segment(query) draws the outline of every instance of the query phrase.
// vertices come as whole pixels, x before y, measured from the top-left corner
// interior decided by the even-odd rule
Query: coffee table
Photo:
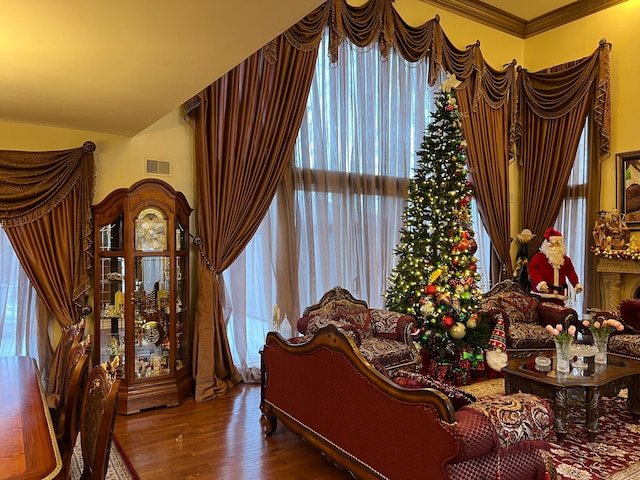
[[[549,371],[543,371],[536,368],[535,356],[512,359],[502,370],[505,374],[505,389],[507,394],[518,392],[530,393],[551,401],[554,412],[554,429],[559,442],[563,441],[567,433],[567,414],[571,406],[585,406],[585,429],[591,442],[595,441],[598,431],[599,406],[602,397],[616,397],[622,388],[628,388],[628,406],[635,419],[640,417],[640,361],[625,358],[609,354],[607,364],[596,364],[593,356],[584,358],[588,368],[581,373],[574,369],[568,374],[556,373],[555,368],[555,352],[549,352],[542,355],[551,359],[551,365]]]

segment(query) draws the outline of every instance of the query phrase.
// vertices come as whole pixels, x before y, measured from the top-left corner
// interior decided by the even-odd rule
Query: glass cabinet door
[[[125,358],[125,318],[124,314],[125,284],[125,259],[121,256],[100,258],[100,289],[99,294],[100,308],[99,329],[100,363],[111,361],[116,356],[120,356],[120,363],[124,364]]]
[[[188,257],[184,255],[176,257],[176,297],[175,301],[176,319],[176,366],[175,364],[176,371],[189,364],[189,345],[188,341],[189,337],[188,320],[187,303],[188,299],[185,298],[186,291],[185,284],[187,280],[184,276],[186,271]]]
[[[135,292],[134,290],[135,348],[134,369],[136,378],[141,378],[171,373],[170,355],[171,351],[170,299],[171,286],[170,281],[170,256],[136,256],[134,262]]]

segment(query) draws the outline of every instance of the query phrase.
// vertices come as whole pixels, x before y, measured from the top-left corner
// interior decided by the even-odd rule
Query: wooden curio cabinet
[[[121,381],[118,402],[118,414],[132,414],[151,407],[178,405],[192,390],[190,335],[188,278],[189,256],[188,228],[191,209],[182,193],[176,192],[171,186],[160,180],[148,179],[135,183],[131,188],[115,190],[93,208],[95,262],[94,271],[94,337],[92,353],[94,363],[104,363],[119,355]]]

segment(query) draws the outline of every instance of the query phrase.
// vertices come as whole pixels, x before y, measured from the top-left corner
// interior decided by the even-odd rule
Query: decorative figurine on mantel
[[[630,231],[624,220],[620,215],[617,209],[612,209],[611,212],[602,210],[598,211],[598,218],[595,223],[593,233],[596,248],[601,251],[622,250],[628,249],[631,236]]]
[[[567,279],[574,288],[576,294],[581,293],[583,289],[580,283],[571,259],[566,254],[566,248],[562,241],[562,234],[551,227],[545,231],[544,240],[539,252],[534,255],[529,264],[529,274],[533,284],[532,293],[544,298],[549,301],[562,305],[567,299],[568,288]]]

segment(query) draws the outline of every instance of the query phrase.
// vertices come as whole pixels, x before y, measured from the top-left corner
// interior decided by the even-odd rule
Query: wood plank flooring
[[[352,479],[350,474],[329,462],[319,451],[312,449],[302,440],[280,424],[272,437],[265,436],[259,406],[261,386],[252,384],[239,384],[228,394],[207,402],[196,403],[193,397],[186,398],[180,406],[169,408],[159,408],[128,416],[117,415],[114,432],[132,464],[142,480],[210,479],[231,480],[260,479],[264,480],[301,479],[309,480],[334,479],[339,480]]]

